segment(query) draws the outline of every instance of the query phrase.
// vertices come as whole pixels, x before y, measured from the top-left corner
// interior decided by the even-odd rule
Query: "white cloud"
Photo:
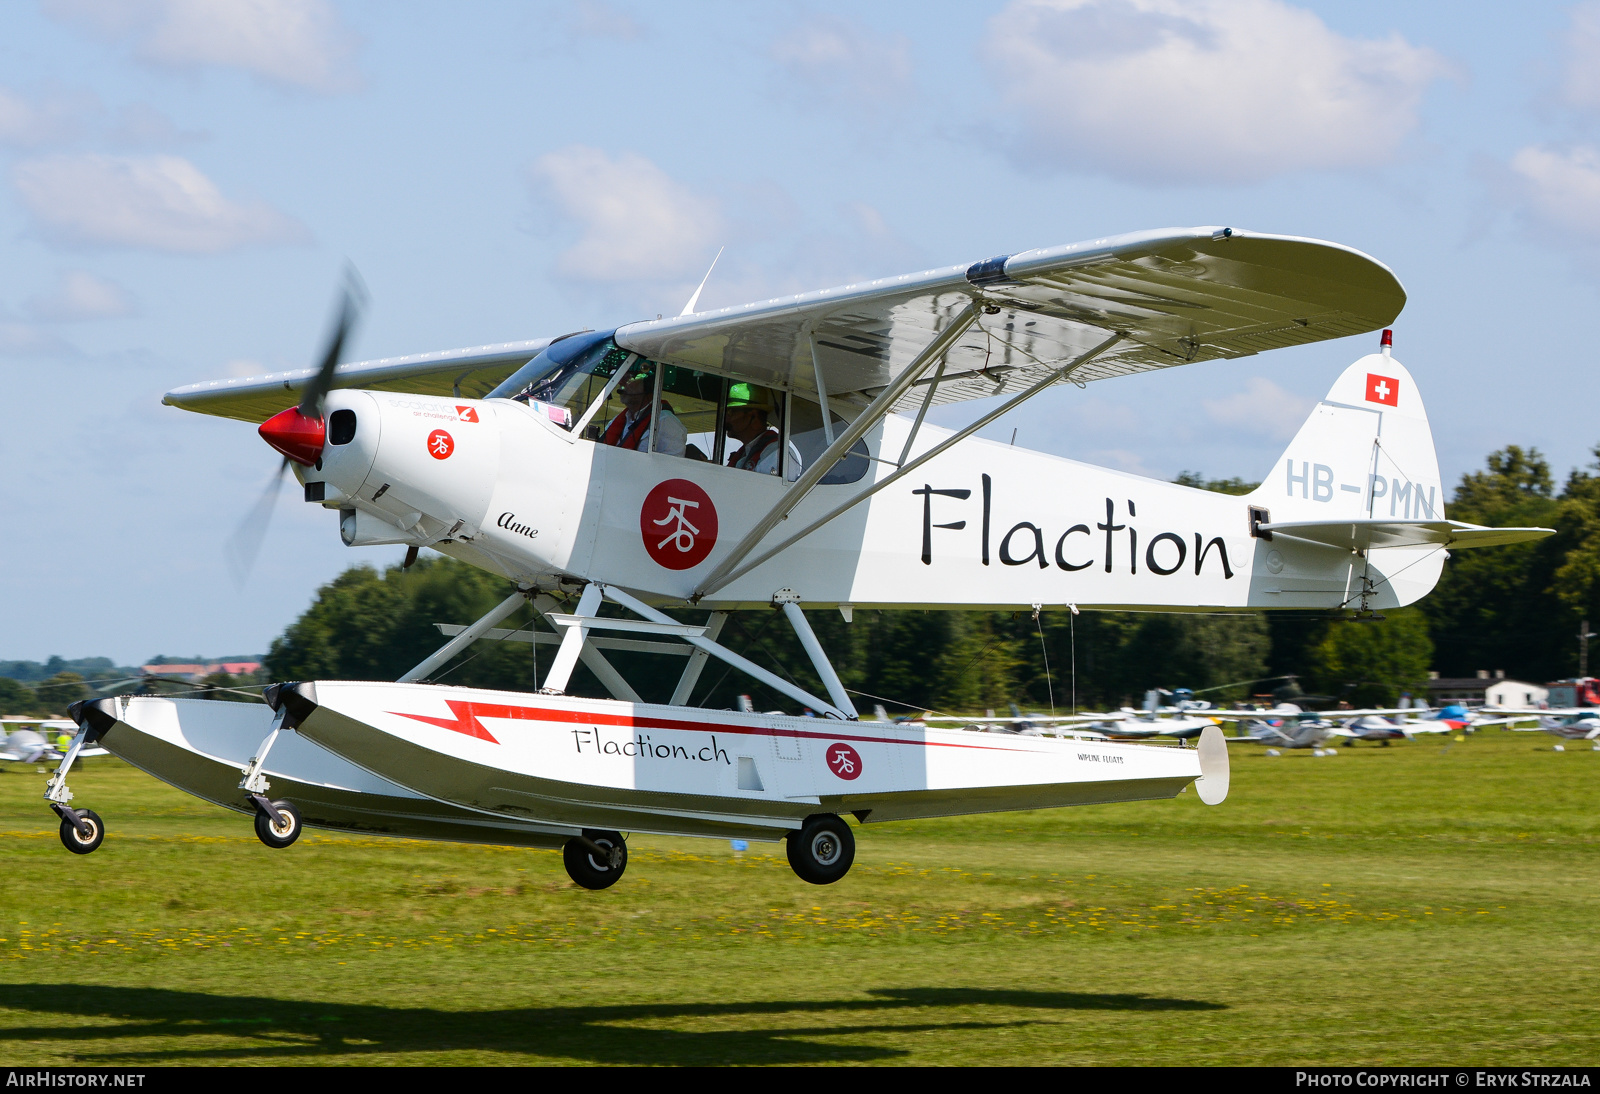
[[[820,15],[780,36],[771,46],[771,57],[791,75],[806,85],[812,93],[859,107],[900,97],[912,90],[912,62],[909,41],[902,35],[879,35],[857,21]]]
[[[1571,25],[1565,40],[1566,62],[1562,85],[1563,98],[1571,105],[1581,109],[1600,110],[1600,2],[1589,0],[1573,6],[1570,12]]]
[[[159,65],[181,69],[213,66],[239,69],[281,85],[322,92],[348,91],[360,85],[359,77],[353,63],[354,37],[327,0],[45,0],[46,13],[112,39],[133,38],[138,58]]]
[[[31,324],[10,321],[0,318],[0,356],[26,357],[31,356],[38,357],[49,356],[54,357],[74,355],[78,351],[55,334]]]
[[[52,289],[29,299],[24,306],[25,310],[36,319],[51,321],[74,321],[121,317],[134,314],[137,309],[132,295],[118,283],[81,270],[64,273]]]
[[[225,198],[214,183],[185,158],[170,156],[115,156],[95,154],[61,154],[22,161],[13,170],[14,182],[23,201],[46,235],[64,243],[139,248],[182,253],[213,253],[251,244],[298,242],[309,238],[303,225],[261,202],[238,203]]]
[[[1600,242],[1600,150],[1592,145],[1578,145],[1567,148],[1544,146],[1527,146],[1514,153],[1509,166],[1525,212],[1540,224],[1562,236],[1576,235],[1586,242]]]
[[[83,115],[93,110],[97,105],[91,95],[50,95],[33,101],[0,86],[0,145],[29,148],[62,143],[76,138],[82,130]]]
[[[579,0],[569,10],[569,25],[574,34],[581,37],[620,41],[634,41],[644,37],[644,32],[640,25],[631,15],[602,0]]]
[[[1142,181],[1247,182],[1295,170],[1355,167],[1385,161],[1417,126],[1420,100],[1430,84],[1449,70],[1433,50],[1412,46],[1396,33],[1379,40],[1356,40],[1334,33],[1312,12],[1274,0],[1014,0],[990,22],[984,53],[1008,111],[1022,123],[1012,145],[1017,160],[1063,164]]]
[[[1246,381],[1244,391],[1214,399],[1202,399],[1202,406],[1210,420],[1219,425],[1245,428],[1275,439],[1286,440],[1293,437],[1310,413],[1313,401],[1286,391],[1270,380],[1262,377],[1252,377]]]
[[[122,108],[115,121],[106,131],[106,138],[116,146],[148,148],[169,147],[204,139],[205,133],[180,130],[174,122],[162,112],[146,104],[134,103]]]
[[[534,166],[534,183],[564,217],[579,224],[582,233],[577,243],[559,256],[558,265],[561,274],[588,281],[623,282],[677,279],[697,274],[709,258],[722,220],[716,202],[690,190],[643,156],[624,152],[614,158],[595,148],[572,146],[542,156]]]
[[[1146,462],[1151,453],[1126,449],[1097,449],[1086,453],[1085,459],[1097,465],[1148,478],[1161,478],[1162,476],[1148,466]]]

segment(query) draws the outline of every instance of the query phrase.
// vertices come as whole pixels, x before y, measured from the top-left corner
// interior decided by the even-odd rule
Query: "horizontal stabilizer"
[[[1263,523],[1258,526],[1260,531],[1343,549],[1358,550],[1435,545],[1457,549],[1501,545],[1535,540],[1554,534],[1554,530],[1546,528],[1491,528],[1450,520],[1357,519],[1337,522],[1300,521]]]

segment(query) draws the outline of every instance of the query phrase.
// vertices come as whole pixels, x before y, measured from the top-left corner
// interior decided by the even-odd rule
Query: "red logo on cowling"
[[[479,421],[475,408],[468,406],[455,406],[458,413],[458,419],[463,422],[478,423]]]
[[[1398,403],[1399,385],[1396,379],[1375,374],[1367,374],[1366,400],[1396,407]]]
[[[718,521],[713,501],[702,488],[689,480],[671,479],[657,485],[648,495],[641,509],[640,526],[644,547],[652,559],[665,568],[673,570],[689,569],[704,561],[717,541]]]
[[[858,778],[862,772],[862,762],[859,753],[850,745],[842,743],[835,743],[828,746],[826,753],[826,762],[833,774],[841,779],[849,781]]]
[[[428,452],[436,459],[446,459],[452,454],[454,446],[453,439],[449,433],[441,429],[431,432],[427,441]]]

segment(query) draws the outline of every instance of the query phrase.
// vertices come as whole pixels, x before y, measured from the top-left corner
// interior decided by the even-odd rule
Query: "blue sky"
[[[1410,293],[1395,349],[1422,385],[1448,483],[1508,442],[1539,446],[1562,474],[1600,441],[1588,329],[1600,268],[1600,4],[1288,3],[1277,0],[1020,0],[973,3],[385,4],[323,0],[49,0],[0,6],[0,363],[13,403],[10,427],[1,433],[0,659],[260,651],[343,566],[398,553],[341,546],[332,513],[284,499],[251,582],[241,592],[229,580],[221,546],[276,465],[250,427],[161,407],[161,393],[184,382],[308,365],[321,339],[344,262],[359,267],[373,300],[352,355],[363,358],[549,335],[679,310],[719,247],[727,249],[700,302],[704,308],[1147,227],[1216,224],[1326,238],[1363,249],[1393,267]],[[1262,477],[1309,406],[1376,336],[1052,392],[988,432],[1020,444],[1143,473]],[[958,425],[983,407],[945,408],[942,423]]]

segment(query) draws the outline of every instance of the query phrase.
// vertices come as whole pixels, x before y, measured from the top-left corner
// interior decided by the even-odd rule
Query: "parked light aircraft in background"
[[[1230,743],[1260,743],[1277,748],[1321,750],[1339,727],[1337,723],[1323,718],[1315,712],[1305,712],[1293,703],[1282,703],[1270,711],[1228,711],[1223,713],[1238,720],[1236,734],[1225,739]]]
[[[987,716],[979,718],[925,714],[919,720],[926,724],[953,725],[966,729],[978,729],[1038,736],[1050,736],[1106,740],[1108,735],[1093,728],[1099,721],[1112,716],[1091,713],[1063,715],[1024,714],[1016,703],[1009,703],[1010,717]]]
[[[1103,716],[1096,726],[1114,738],[1135,740],[1161,737],[1184,740],[1196,737],[1207,727],[1218,725],[1218,720],[1209,714],[1211,702],[1193,699],[1193,692],[1184,687],[1171,692],[1153,688],[1146,692],[1142,711],[1126,706],[1115,714]],[[1163,706],[1160,701],[1163,695],[1173,696],[1175,703]]]
[[[19,716],[0,717],[0,762],[34,764],[59,761],[64,753],[57,746],[60,735],[75,735],[79,728],[72,721],[57,719],[42,719]],[[107,754],[104,748],[90,748],[81,753],[84,757]]]
[[[263,842],[287,847],[305,824],[391,834],[562,846],[572,879],[593,889],[611,885],[626,867],[624,830],[784,841],[796,874],[818,884],[842,878],[855,854],[850,814],[860,822],[1169,797],[1192,782],[1208,804],[1226,796],[1228,749],[1214,726],[1191,748],[862,722],[801,608],[981,609],[1346,610],[1366,613],[1415,601],[1435,585],[1446,551],[1536,538],[1548,529],[1491,529],[1447,520],[1431,435],[1416,384],[1388,347],[1345,368],[1254,493],[1234,498],[977,439],[976,431],[1044,390],[1373,331],[1398,315],[1405,292],[1383,264],[1335,243],[1206,227],[1114,236],[774,300],[538,340],[340,366],[357,303],[350,293],[320,368],[192,385],[167,393],[168,405],[252,422],[349,546],[428,547],[508,579],[516,592],[395,682],[306,681],[267,688],[268,708],[149,696],[105,698],[74,708],[81,730],[46,791],[69,850],[93,851],[105,830],[92,811],[72,808],[65,780],[77,749],[93,741],[183,789],[254,816]],[[426,683],[495,624],[530,604],[563,637],[534,695]],[[733,611],[782,611],[824,685],[821,697],[726,648],[717,637]],[[710,710],[691,703],[708,658],[718,658],[820,717]],[[671,698],[647,702],[606,658],[602,638],[684,661]],[[930,407],[969,398],[998,401],[961,431],[928,425]],[[566,694],[580,659],[612,696],[606,700]],[[605,601],[630,614],[600,616]]]
[[[1220,710],[1214,712],[1218,718],[1239,720],[1239,734],[1229,740],[1244,741],[1251,740],[1286,748],[1318,748],[1331,745],[1337,738],[1351,742],[1376,741],[1386,745],[1392,740],[1412,739],[1420,735],[1449,734],[1494,725],[1509,725],[1521,719],[1484,716],[1455,704],[1433,712],[1425,705],[1395,708],[1306,712],[1293,703],[1284,703],[1267,712]]]
[[[1525,715],[1511,720],[1525,721],[1536,720],[1535,726],[1513,726],[1518,732],[1543,732],[1568,740],[1587,740],[1592,742],[1595,750],[1600,751],[1600,711],[1583,708],[1566,708],[1539,712],[1535,715]],[[1562,749],[1562,745],[1555,745],[1555,749]]]

